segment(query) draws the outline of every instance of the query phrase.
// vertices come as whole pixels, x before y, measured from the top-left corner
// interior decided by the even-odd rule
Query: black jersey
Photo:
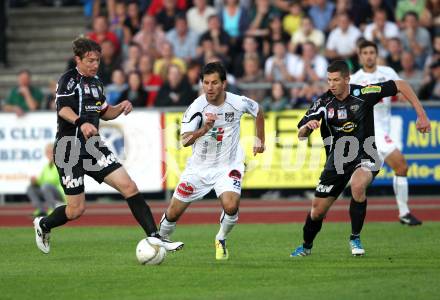
[[[394,81],[385,81],[387,82],[372,84],[367,86],[363,86],[350,84],[350,91],[348,96],[343,101],[339,100],[329,91],[324,94],[316,101],[312,105],[305,115],[298,124],[298,129],[311,120],[322,120],[321,127],[321,134],[326,146],[327,161],[325,167],[326,170],[335,170],[335,147],[339,152],[341,143],[337,144],[339,139],[343,137],[351,136],[357,139],[359,147],[356,156],[352,161],[359,161],[360,158],[366,158],[374,161],[378,154],[374,155],[364,147],[366,141],[369,137],[373,137],[372,150],[377,153],[376,147],[374,141],[374,118],[373,107],[377,103],[384,97],[396,95],[398,91]],[[343,143],[342,151],[344,151],[343,156],[348,155],[350,145]]]
[[[56,93],[56,104],[57,114],[64,107],[69,107],[78,115],[85,118],[87,122],[93,124],[99,131],[99,120],[102,113],[106,111],[107,105],[103,85],[97,77],[87,77],[80,74],[76,68],[68,71],[62,75],[58,82]],[[75,136],[83,142],[84,138],[80,130],[73,124],[65,120],[58,115],[57,122],[57,140],[65,136]]]

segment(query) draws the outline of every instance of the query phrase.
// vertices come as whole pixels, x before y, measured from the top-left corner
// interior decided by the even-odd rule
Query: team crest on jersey
[[[90,94],[90,89],[88,85],[89,84],[84,84],[84,93],[86,94]]]
[[[329,119],[330,117],[330,119],[334,117],[334,108],[329,108],[328,110],[328,114],[327,115]]]
[[[75,84],[75,80],[72,78],[71,77],[67,85],[67,90],[71,90],[74,86]],[[58,87],[57,88],[58,90]]]
[[[359,107],[359,105],[355,104],[356,105],[351,105],[350,108],[350,110],[354,112],[358,111]]]
[[[226,112],[225,115],[225,121],[228,122],[232,122],[234,119],[234,112]]]
[[[91,87],[91,90],[93,97],[98,98],[99,98],[99,93],[97,88],[95,87]]]
[[[357,97],[358,96],[360,95],[360,90],[359,89],[355,89],[353,92],[353,95]]]
[[[381,91],[381,86],[377,86],[378,85],[374,86],[368,86],[361,89],[361,93],[364,94],[376,93],[380,93]]]
[[[342,120],[343,119],[347,119],[347,111],[344,107],[344,109],[340,109],[337,111],[338,119]]]

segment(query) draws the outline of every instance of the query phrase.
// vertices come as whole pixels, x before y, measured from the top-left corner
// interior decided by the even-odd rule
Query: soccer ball
[[[138,244],[136,248],[136,256],[139,262],[143,265],[157,265],[161,264],[164,260],[166,256],[166,252],[165,248],[157,245],[151,245],[147,238],[141,240]]]

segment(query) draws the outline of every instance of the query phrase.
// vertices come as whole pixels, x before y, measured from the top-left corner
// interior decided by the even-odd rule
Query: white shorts
[[[202,199],[207,194],[214,188],[214,189],[218,198],[223,193],[228,191],[238,193],[236,194],[241,194],[241,187],[244,171],[244,163],[238,163],[229,166],[209,168],[204,169],[188,167],[183,171],[178,184],[174,192],[173,197],[183,202],[191,202]]]
[[[396,144],[388,134],[383,132],[377,132],[375,136],[375,140],[379,156],[382,161],[384,161],[388,155],[392,153],[395,150],[399,148]]]

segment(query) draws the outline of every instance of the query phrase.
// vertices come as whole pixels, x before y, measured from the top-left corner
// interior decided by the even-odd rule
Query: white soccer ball
[[[146,238],[141,240],[138,244],[136,248],[136,256],[139,262],[144,265],[148,264],[149,265],[157,265],[161,264],[164,260],[166,256],[166,252],[165,248],[157,245],[152,245]]]

